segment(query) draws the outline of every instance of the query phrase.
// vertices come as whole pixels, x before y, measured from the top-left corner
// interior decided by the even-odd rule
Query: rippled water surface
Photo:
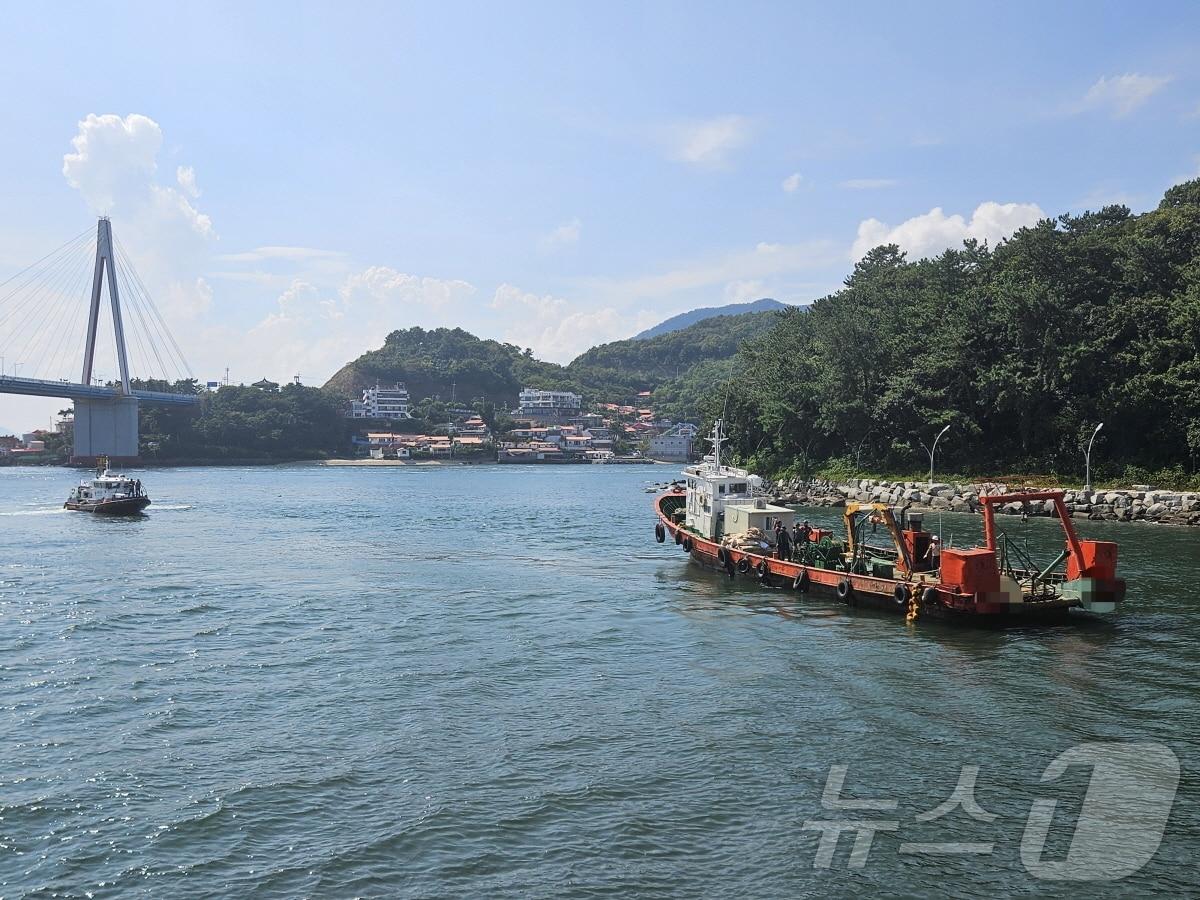
[[[1082,742],[1162,742],[1178,755],[1184,775],[1163,843],[1148,866],[1116,885],[1077,885],[1082,896],[1197,892],[1197,776],[1200,530],[1084,523],[1089,533],[1116,537],[1131,594],[1117,620],[1034,631],[981,631],[865,613],[700,571],[674,546],[654,544],[646,481],[672,475],[667,467],[481,467],[463,468],[284,468],[155,470],[141,473],[155,501],[146,517],[114,521],[59,509],[77,473],[54,469],[0,469],[0,896],[747,896],[1072,894],[1071,888],[1031,877],[1017,849],[1035,797],[1061,799],[1047,856],[1064,856],[1088,771],[1038,783],[1057,755]],[[851,867],[849,833],[828,868],[815,868],[819,820],[892,821],[897,830],[877,832],[863,868]],[[952,795],[963,765],[979,766],[975,795],[990,822],[956,810],[931,822],[914,821]],[[896,801],[893,811],[822,809],[830,766],[847,765],[843,796]],[[993,842],[989,854],[902,854],[902,842]],[[946,515],[943,529],[969,544],[978,520]],[[1054,543],[1056,524],[1037,521],[1007,529]]]

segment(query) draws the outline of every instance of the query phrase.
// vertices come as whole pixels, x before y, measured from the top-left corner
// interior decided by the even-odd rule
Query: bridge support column
[[[136,462],[139,454],[138,401],[136,397],[116,397],[112,400],[74,400],[74,445],[72,462],[87,465],[93,465],[97,457],[108,456],[114,464]]]

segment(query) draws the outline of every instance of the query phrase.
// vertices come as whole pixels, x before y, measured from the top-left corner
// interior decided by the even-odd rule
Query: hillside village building
[[[693,445],[697,432],[697,427],[689,423],[681,423],[668,431],[650,437],[648,444],[648,455],[655,459],[674,461],[689,461],[692,455]]]
[[[390,388],[383,388],[378,385],[364,389],[362,401],[352,401],[349,417],[354,418],[383,419],[410,419],[410,395],[404,384],[397,384]]]
[[[526,388],[519,393],[519,407],[513,415],[543,419],[571,418],[580,412],[582,399],[580,395],[566,391],[548,391]]]

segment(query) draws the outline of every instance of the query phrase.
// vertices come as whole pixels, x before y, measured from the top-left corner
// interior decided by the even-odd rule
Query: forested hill
[[[461,329],[409,329],[390,332],[381,348],[367,353],[340,369],[324,388],[346,398],[358,396],[364,386],[405,382],[415,399],[432,396],[448,399],[452,393],[462,401],[485,397],[495,402],[515,403],[518,392],[523,386],[580,391],[588,400],[619,400],[644,390],[664,391],[676,416],[695,415],[708,375],[704,365],[721,363],[722,379],[740,344],[771,329],[777,313],[752,313],[703,320],[691,327],[646,340],[625,340],[592,348],[567,366],[540,361],[517,346],[479,338]]]
[[[476,397],[514,401],[521,387],[532,384],[549,387],[564,383],[564,367],[537,360],[517,346],[479,338],[459,328],[427,330],[416,327],[391,332],[380,349],[367,352],[338,371],[323,387],[347,398],[359,396],[364,386],[405,382],[414,400],[435,395],[449,400],[453,388],[454,396],[467,401]]]
[[[991,249],[971,241],[932,260],[909,261],[894,245],[874,249],[858,263],[843,289],[816,302],[806,314],[782,317],[778,326],[740,351],[727,416],[727,431],[741,457],[762,471],[801,470],[832,460],[858,470],[916,471],[929,464],[923,448],[945,424],[951,426],[937,453],[941,471],[1036,472],[1082,476],[1083,448],[1098,422],[1105,424],[1096,441],[1093,466],[1102,476],[1181,481],[1197,472],[1200,455],[1200,179],[1171,188],[1156,209],[1137,216],[1121,205],[1043,221]],[[717,413],[718,396],[709,403],[708,415]]]
[[[691,310],[672,317],[634,336],[634,340],[643,340],[683,329],[702,320],[718,316],[731,316],[756,312],[779,311],[787,308],[787,304],[768,298],[764,298],[754,301],[731,304],[719,307],[708,307]]]

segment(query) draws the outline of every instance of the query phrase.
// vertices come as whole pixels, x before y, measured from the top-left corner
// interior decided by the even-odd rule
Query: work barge
[[[751,579],[764,586],[789,589],[803,595],[829,595],[852,607],[869,607],[902,614],[909,620],[928,617],[980,624],[1059,623],[1075,613],[1112,614],[1125,598],[1125,582],[1116,574],[1117,544],[1079,538],[1059,490],[980,496],[984,526],[983,547],[941,548],[938,536],[925,529],[923,517],[879,503],[848,503],[843,510],[844,537],[837,537],[831,529],[795,528],[795,510],[770,502],[762,490],[762,480],[748,471],[721,464],[722,424],[718,420],[712,434],[713,454],[683,471],[683,482],[655,498],[655,538],[660,544],[671,540],[696,562],[733,578]],[[1062,548],[1052,562],[1042,565],[997,527],[994,508],[1004,503],[1050,501],[1056,508],[1064,539]]]

